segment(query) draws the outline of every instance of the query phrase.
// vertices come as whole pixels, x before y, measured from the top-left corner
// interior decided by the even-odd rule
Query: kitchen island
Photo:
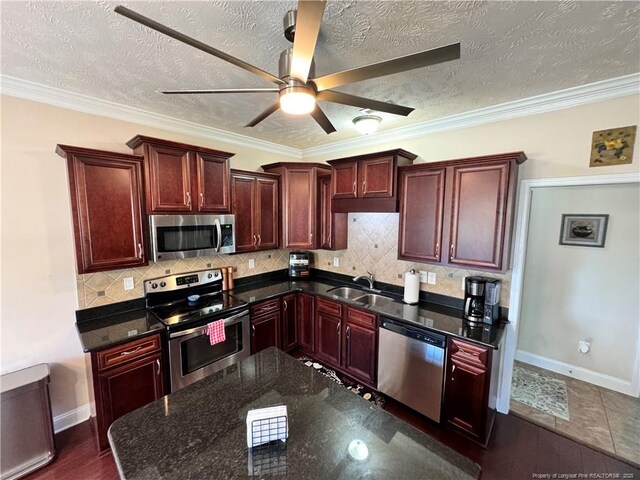
[[[269,348],[187,387],[130,413],[115,421],[109,431],[109,440],[121,478],[129,480],[140,479],[236,479],[277,475],[293,479],[476,479],[480,474],[479,466],[451,449],[328,379],[276,348]],[[279,404],[287,405],[289,420],[289,438],[286,445],[249,451],[246,445],[246,416],[249,409],[266,407]],[[359,440],[367,446],[366,458],[358,460],[349,453],[348,446],[355,440]]]

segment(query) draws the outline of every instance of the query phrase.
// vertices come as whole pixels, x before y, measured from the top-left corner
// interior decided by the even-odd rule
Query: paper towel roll
[[[404,299],[403,300],[405,303],[412,304],[418,303],[419,297],[419,275],[413,269],[405,273]]]

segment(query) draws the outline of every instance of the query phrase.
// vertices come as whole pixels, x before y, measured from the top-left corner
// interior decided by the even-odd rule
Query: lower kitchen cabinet
[[[494,407],[497,390],[497,373],[498,362],[493,362],[493,351],[492,349],[449,337],[447,360],[444,402],[444,412],[447,423],[483,444],[487,443],[495,415]]]
[[[314,314],[314,296],[303,293],[298,293],[296,301],[297,313],[297,323],[298,343],[301,349],[302,350],[307,353],[313,353],[314,351],[315,327]]]
[[[375,385],[377,381],[376,371],[377,365],[378,336],[377,325],[377,316],[368,312],[364,312],[350,307],[346,307],[345,338],[343,348],[343,368],[346,373],[371,385]]]
[[[251,319],[251,355],[272,346],[281,347],[280,334],[281,321],[280,302],[279,298],[259,303],[251,307],[250,313]]]
[[[99,453],[109,449],[107,434],[108,428],[116,419],[165,395],[162,367],[161,339],[159,334],[158,334],[92,353],[88,357],[91,364],[92,380],[90,389],[96,407],[95,416],[92,421],[94,427]]]
[[[341,330],[342,322],[341,318],[321,311],[317,309],[316,317],[317,331],[316,354],[317,359],[331,366],[340,367],[341,361]]]
[[[282,350],[289,351],[293,349],[297,346],[298,342],[297,301],[297,294],[293,293],[282,297],[282,305],[281,309],[282,313]]]

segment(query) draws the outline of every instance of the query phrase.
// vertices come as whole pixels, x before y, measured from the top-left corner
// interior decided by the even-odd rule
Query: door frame
[[[513,252],[511,290],[509,302],[509,323],[505,327],[505,334],[504,347],[501,354],[501,364],[496,405],[498,411],[505,414],[509,412],[513,366],[516,354],[524,277],[524,268],[528,235],[530,210],[533,190],[538,188],[619,184],[640,183],[640,173],[624,173],[622,174],[613,174],[521,180],[519,189],[517,214],[515,228],[515,238]],[[637,397],[640,392],[640,334],[638,340],[639,349],[636,356],[632,381],[632,388]]]

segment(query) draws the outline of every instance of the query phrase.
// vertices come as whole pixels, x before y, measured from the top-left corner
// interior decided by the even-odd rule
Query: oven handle
[[[214,222],[215,225],[217,230],[217,234],[218,238],[217,239],[216,252],[220,252],[220,249],[222,245],[222,234],[221,225],[219,219],[216,218]]]
[[[191,329],[175,333],[171,333],[169,336],[170,339],[173,339],[192,334],[196,332],[201,331],[207,324]],[[239,322],[235,321],[240,318],[249,314],[249,310],[243,310],[243,311],[230,317],[224,319],[225,326],[234,324]]]

